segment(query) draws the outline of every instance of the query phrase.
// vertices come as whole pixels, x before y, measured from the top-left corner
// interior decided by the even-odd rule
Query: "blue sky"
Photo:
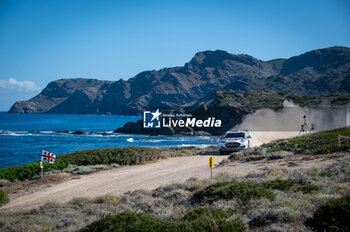
[[[221,49],[233,53],[245,53],[262,60],[278,58],[287,58],[314,49],[338,45],[343,46],[350,46],[350,2],[345,0],[291,1],[274,0],[258,1],[247,0],[243,1],[180,1],[133,1],[45,0],[0,0],[0,110],[6,110],[17,100],[23,100],[33,96],[51,81],[61,78],[83,77],[110,80],[127,79],[142,71],[182,65],[190,60],[197,51]]]

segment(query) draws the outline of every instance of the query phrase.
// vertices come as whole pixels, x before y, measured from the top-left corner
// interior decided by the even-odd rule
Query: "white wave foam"
[[[10,131],[5,132],[7,133],[1,133],[0,136],[31,136],[34,134],[30,133],[24,133],[26,134],[22,133],[17,133]]]
[[[53,131],[38,131],[38,133],[47,134],[53,134],[57,132]]]
[[[190,147],[205,148],[211,146],[213,146],[213,144],[182,144],[175,147]]]
[[[164,142],[171,141],[173,140],[169,140],[155,139],[142,139],[141,142],[149,142],[153,143]]]

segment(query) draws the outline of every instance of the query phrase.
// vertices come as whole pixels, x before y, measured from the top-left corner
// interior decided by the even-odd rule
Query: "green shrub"
[[[189,146],[187,147],[172,147],[168,149],[179,151],[184,150],[193,150],[197,148],[193,146]]]
[[[9,203],[10,200],[7,194],[4,190],[0,189],[0,206],[5,205],[3,204]]]
[[[297,189],[297,191],[301,191],[304,194],[309,194],[313,192],[313,191],[317,191],[320,189],[317,186],[313,185],[305,185],[307,186],[302,186]]]
[[[5,167],[7,168],[0,169],[0,179],[5,179],[13,181],[14,180],[19,180],[32,179],[34,175],[40,173],[40,162],[38,161],[33,163],[32,163],[21,166]],[[67,165],[66,163],[62,162],[55,162],[54,164],[44,163],[44,171],[48,171],[56,169],[64,169]]]
[[[94,231],[98,232],[111,231],[128,231],[139,232],[143,231],[154,232],[161,232],[166,231],[170,232],[191,231],[235,231],[239,232],[244,230],[244,225],[240,220],[236,219],[232,220],[228,219],[231,215],[230,213],[217,209],[206,209],[198,208],[188,213],[182,220],[171,222],[156,218],[144,213],[127,212],[112,216],[108,216],[92,223],[79,231],[84,232],[90,232]]]
[[[273,147],[270,147],[269,149],[268,147],[266,151],[269,152],[273,152],[277,151],[277,149]]]
[[[94,231],[98,232],[121,231],[119,232],[126,231],[140,232],[145,231],[177,231],[179,227],[176,223],[167,222],[157,218],[155,218],[147,214],[141,213],[127,212],[123,213],[113,216],[107,216],[107,217],[94,222],[79,231],[83,232]]]
[[[232,211],[228,211],[228,212],[218,209],[197,208],[184,216],[184,223],[182,223],[183,231],[244,231],[244,225],[241,221],[237,219],[231,220],[227,219],[235,213]]]
[[[330,177],[333,175],[331,173],[327,172],[323,172],[319,173],[319,176],[322,177]]]
[[[296,182],[295,180],[284,180],[279,179],[275,180],[267,182],[264,183],[263,186],[269,189],[273,189],[283,191],[287,191],[293,186],[297,183]]]
[[[89,165],[104,164],[108,165],[114,163],[121,165],[134,165],[153,160],[161,158],[161,153],[159,149],[150,148],[142,147],[125,147],[123,148],[109,148],[103,149],[87,150],[79,151],[71,153],[65,155],[61,155],[57,157],[57,161],[72,164],[79,166]]]
[[[196,202],[211,203],[217,200],[222,199],[237,199],[238,203],[243,205],[247,203],[252,199],[266,198],[272,200],[274,199],[274,195],[271,191],[260,185],[249,182],[223,182],[221,183],[217,183],[209,186],[204,189],[197,191],[193,196],[193,200]]]
[[[323,232],[326,231],[330,231],[345,232],[350,231],[350,194],[338,199],[333,199],[320,206],[311,219],[306,220],[305,225],[310,228],[311,228],[315,231]]]

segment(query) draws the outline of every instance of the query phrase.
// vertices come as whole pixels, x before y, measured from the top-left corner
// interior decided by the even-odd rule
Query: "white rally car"
[[[238,131],[228,131],[224,136],[220,138],[218,147],[220,154],[227,154],[233,152],[233,151],[242,150],[250,147],[252,142],[252,138],[249,132],[250,131],[244,130],[245,131],[240,131],[236,130]]]

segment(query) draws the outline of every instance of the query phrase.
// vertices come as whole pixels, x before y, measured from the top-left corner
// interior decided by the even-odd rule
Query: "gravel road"
[[[161,160],[157,162],[143,165],[127,166],[80,176],[80,179],[73,179],[45,188],[40,191],[28,194],[12,200],[10,203],[2,207],[1,210],[6,209],[14,210],[19,209],[23,210],[37,207],[50,201],[65,202],[77,197],[95,197],[109,193],[118,194],[139,189],[153,189],[159,186],[178,182],[182,182],[192,177],[199,178],[206,178],[210,177],[210,169],[207,167],[208,163],[208,156],[191,156],[187,157],[178,157]],[[216,156],[215,161],[217,164],[228,156]],[[215,175],[216,170],[212,171]]]

